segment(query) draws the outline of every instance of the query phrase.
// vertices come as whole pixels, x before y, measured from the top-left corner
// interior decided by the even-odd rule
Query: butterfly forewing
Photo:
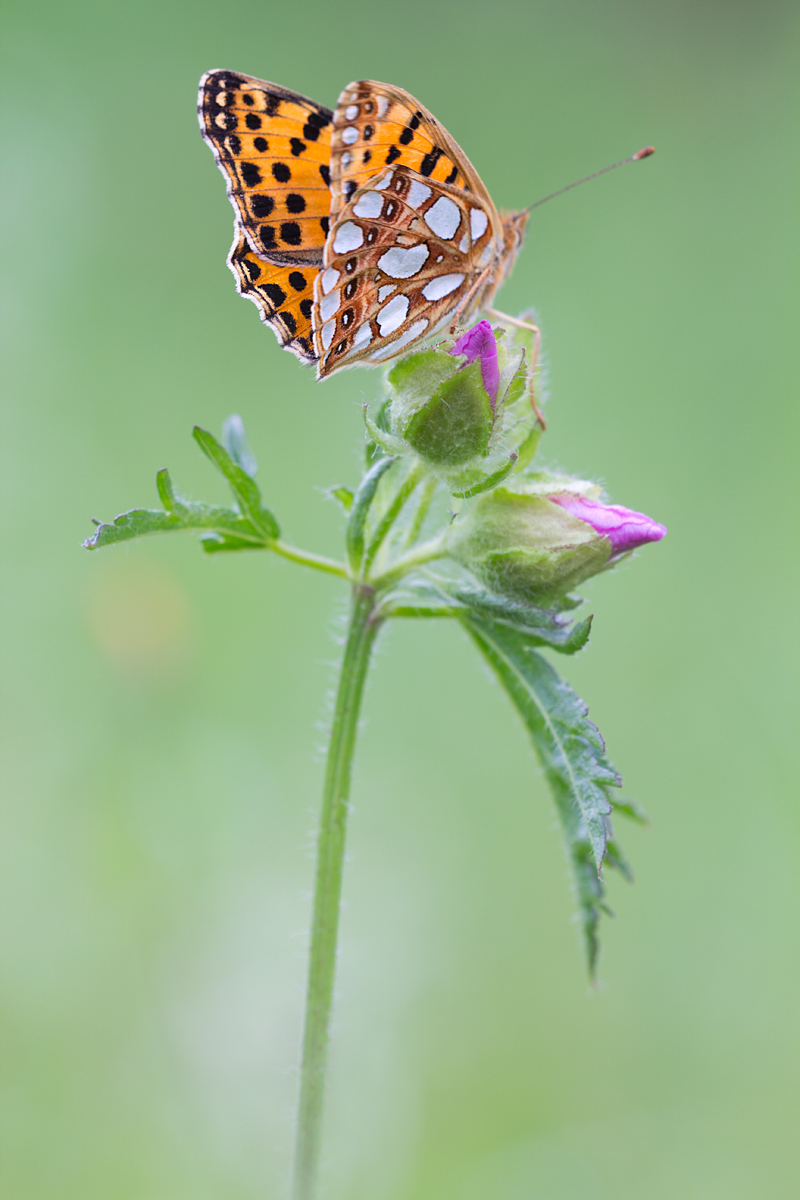
[[[311,366],[317,359],[311,332],[313,299],[313,286],[318,270],[300,265],[287,265],[270,263],[254,253],[244,232],[237,222],[234,242],[229,255],[228,263],[236,278],[239,293],[254,302],[258,307],[262,320],[272,328],[282,346],[296,354],[301,361]]]
[[[477,173],[460,147],[428,110],[403,89],[373,81],[362,81],[351,83],[341,94],[334,114],[331,162],[332,219],[336,218],[343,206],[368,179],[388,166],[408,167],[431,181],[474,192],[486,205],[499,234],[499,219],[490,198]]]
[[[488,285],[498,249],[486,206],[469,192],[393,164],[357,191],[342,209],[332,228],[324,253],[324,269],[315,282],[314,330],[320,377],[356,363],[373,364],[387,361],[420,339],[432,337],[461,307],[464,316],[477,307]]]
[[[239,222],[255,254],[275,263],[318,265],[328,230],[330,207],[329,173],[332,111],[299,94],[264,81],[229,71],[212,71],[203,76],[200,85],[198,107],[201,130],[227,180],[227,189]]]

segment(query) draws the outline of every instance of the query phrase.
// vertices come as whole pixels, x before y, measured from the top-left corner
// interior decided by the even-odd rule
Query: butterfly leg
[[[519,328],[527,330],[534,334],[534,343],[530,373],[530,395],[531,405],[535,414],[541,425],[543,432],[546,428],[545,419],[536,402],[534,386],[534,381],[541,340],[541,332],[538,326],[530,322],[515,318],[491,308],[487,308],[486,312],[489,317],[502,323],[507,323]]]

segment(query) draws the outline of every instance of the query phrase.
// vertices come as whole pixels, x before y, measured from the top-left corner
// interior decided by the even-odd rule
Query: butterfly
[[[335,111],[277,85],[230,71],[207,72],[200,81],[198,111],[201,130],[223,173],[235,212],[234,240],[228,259],[240,294],[254,301],[282,344],[323,378],[346,366],[382,364],[482,310],[490,313],[493,296],[509,272],[521,244],[529,212],[499,213],[481,179],[460,147],[428,110],[401,88],[372,81],[354,81],[342,92]]]

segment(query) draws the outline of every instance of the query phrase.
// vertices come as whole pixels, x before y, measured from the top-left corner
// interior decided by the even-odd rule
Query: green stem
[[[382,575],[372,580],[375,588],[384,591],[404,575],[414,568],[441,557],[446,553],[446,544],[444,536],[424,543],[414,550],[406,554],[399,559]]]
[[[405,541],[404,549],[409,549],[416,541],[420,533],[434,496],[438,482],[436,476],[430,476],[424,485],[418,506]]]
[[[363,585],[354,588],[348,636],[341,667],[328,752],[317,853],[317,864],[299,1100],[293,1195],[294,1200],[314,1200],[319,1159],[330,1018],[333,992],[349,789],[360,707],[371,651],[381,622],[375,612],[374,589]]]
[[[382,543],[395,522],[406,502],[412,494],[424,473],[424,469],[418,463],[411,470],[399,488],[391,504],[382,518],[368,547],[364,559],[363,570],[366,575]]]
[[[273,540],[266,544],[268,548],[291,561],[314,568],[321,571],[339,576],[346,579],[350,579],[350,574],[345,564],[340,562],[299,549],[277,540]]]

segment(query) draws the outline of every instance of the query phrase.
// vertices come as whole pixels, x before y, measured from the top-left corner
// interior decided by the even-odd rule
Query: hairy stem
[[[339,679],[329,745],[317,853],[317,862],[297,1128],[293,1200],[314,1200],[320,1151],[325,1079],[334,978],[350,779],[361,702],[371,651],[381,622],[376,615],[374,589],[363,585],[354,587],[348,635]]]
[[[346,579],[350,579],[350,574],[345,564],[289,545],[279,540],[273,540],[268,543],[268,548],[291,561],[317,569]]]
[[[381,520],[367,549],[364,560],[364,572],[368,572],[380,547],[404,506],[423,476],[424,470],[418,463],[411,470],[399,488],[392,502]]]

